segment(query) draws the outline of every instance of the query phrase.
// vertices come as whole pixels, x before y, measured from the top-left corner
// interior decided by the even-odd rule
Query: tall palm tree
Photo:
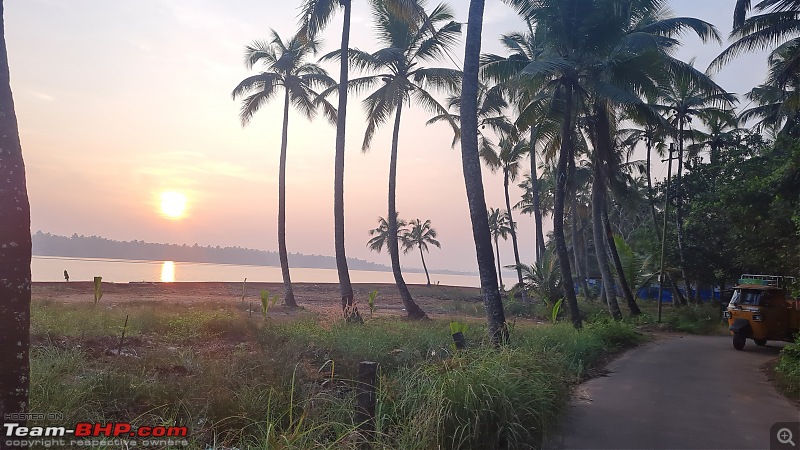
[[[545,98],[537,92],[529,90],[525,77],[521,74],[524,68],[539,57],[543,50],[542,45],[538,43],[531,23],[527,22],[528,32],[502,35],[500,41],[509,53],[509,57],[486,53],[481,59],[482,73],[485,77],[495,80],[513,94],[513,101],[520,113],[515,123],[520,132],[529,130],[530,192],[530,206],[536,229],[536,255],[537,261],[545,252],[545,243],[542,222],[542,213],[540,205],[541,189],[539,185],[536,144],[540,134],[544,134],[542,128],[546,112],[543,108]]]
[[[646,157],[645,176],[647,184],[647,198],[649,203],[652,221],[651,227],[657,239],[660,239],[660,228],[657,216],[652,181],[652,159],[654,150],[659,157],[663,157],[666,147],[664,141],[666,138],[669,125],[659,114],[648,114],[644,115],[634,114],[629,117],[635,127],[618,130],[623,145],[633,149],[640,142],[644,142],[646,149]]]
[[[343,312],[357,315],[357,310],[353,304],[354,296],[347,263],[345,243],[344,196],[344,175],[346,118],[349,80],[347,57],[349,48],[352,8],[352,0],[303,0],[301,7],[299,36],[312,41],[328,24],[337,10],[341,9],[343,13],[343,21],[340,50],[340,73],[338,89],[338,99],[334,167],[334,238],[335,254]],[[416,0],[386,0],[390,7],[403,18],[419,17],[421,8]],[[368,0],[372,3],[377,0]]]
[[[0,0],[0,193],[0,215],[4,224],[0,227],[0,313],[0,342],[4,343],[0,349],[0,417],[23,415],[28,412],[30,370],[29,362],[31,282],[31,252],[30,207],[27,192],[24,164],[10,81],[7,49],[4,35],[3,2]]]
[[[371,250],[380,253],[384,247],[388,248],[389,236],[392,236],[389,232],[389,226],[387,220],[382,217],[378,218],[379,225],[374,229],[369,230],[369,234],[371,237],[366,245]],[[396,213],[395,223],[397,224],[397,231],[395,234],[395,240],[401,240],[408,231],[406,228],[407,222],[404,220],[398,218]]]
[[[513,230],[507,213],[500,209],[490,208],[487,214],[490,233],[494,243],[496,256],[497,270],[497,274],[499,281],[499,291],[505,291],[502,279],[499,246],[499,238],[506,240],[511,232]]]
[[[441,249],[441,244],[436,240],[437,234],[436,230],[431,225],[431,221],[427,220],[423,222],[419,219],[414,219],[409,223],[410,229],[403,233],[402,237],[404,253],[408,253],[416,247],[419,249],[422,264],[425,271],[428,286],[431,285],[429,274],[424,258],[424,252],[428,252],[428,243]]]
[[[247,126],[255,113],[275,95],[281,85],[284,89],[284,100],[282,134],[280,153],[278,188],[279,194],[278,217],[278,239],[279,255],[284,286],[284,303],[292,308],[297,306],[292,287],[289,269],[286,242],[286,169],[289,109],[292,104],[309,120],[315,116],[318,104],[322,106],[325,114],[333,124],[336,120],[336,109],[314,90],[317,87],[327,88],[336,84],[327,74],[325,70],[315,64],[305,62],[307,57],[316,53],[318,42],[314,40],[302,40],[296,35],[285,43],[273,29],[270,42],[256,41],[246,47],[245,56],[245,64],[249,70],[260,63],[266,71],[243,79],[231,94],[234,99],[243,98],[240,114],[242,126]]]
[[[482,28],[485,0],[470,0],[465,47],[464,70],[461,94],[460,117],[462,166],[470,214],[483,299],[486,311],[489,338],[494,345],[501,345],[508,340],[508,332],[502,300],[494,271],[494,264],[492,248],[492,238],[488,220],[488,214],[485,200],[478,149],[478,99],[479,83],[478,78]]]
[[[690,282],[685,271],[683,222],[682,179],[685,143],[692,134],[691,120],[696,117],[702,119],[714,115],[721,115],[736,102],[736,97],[713,83],[702,85],[698,83],[688,74],[673,77],[666,83],[661,85],[660,104],[656,108],[664,112],[674,131],[678,147],[676,182],[677,201],[676,210],[676,216],[678,251],[685,292],[691,301],[693,297]]]
[[[454,21],[452,10],[445,4],[438,5],[426,17],[427,22],[438,30],[431,34],[420,19],[410,28],[407,21],[393,13],[385,2],[375,2],[374,7],[375,28],[378,42],[386,46],[372,53],[351,49],[349,55],[350,63],[360,69],[378,73],[351,80],[352,88],[358,90],[376,89],[364,99],[368,122],[361,151],[369,150],[375,131],[394,116],[388,183],[388,224],[390,236],[396,232],[396,204],[397,164],[401,118],[404,105],[414,102],[437,114],[447,113],[446,108],[439,103],[428,90],[435,89],[456,89],[461,79],[461,73],[456,69],[424,67],[424,63],[436,60],[454,44],[460,32],[460,24]],[[414,301],[402,275],[399,259],[399,249],[396,241],[390,240],[388,245],[395,281],[409,318],[425,318],[425,313]],[[333,58],[339,54],[330,54]]]
[[[509,186],[511,182],[515,181],[519,172],[522,159],[530,147],[526,140],[518,140],[511,136],[504,136],[500,139],[498,152],[491,149],[481,149],[481,156],[492,172],[502,169],[506,208],[515,260],[515,267],[518,278],[518,286],[522,287],[524,284],[517,240],[516,225],[513,219],[509,190]],[[522,298],[527,300],[527,295],[525,289],[521,289]]]

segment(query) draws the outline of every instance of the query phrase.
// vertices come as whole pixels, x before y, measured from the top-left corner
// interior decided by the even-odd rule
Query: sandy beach
[[[103,283],[102,304],[110,305],[129,302],[152,302],[172,305],[177,304],[242,303],[242,282],[175,282],[171,283]],[[482,308],[479,288],[467,287],[408,285],[416,302],[431,316],[451,312],[455,301],[472,303],[471,307]],[[338,283],[293,283],[295,299],[304,310],[319,313],[340,313],[340,299]],[[64,303],[93,303],[93,286],[91,282],[33,282],[32,297],[34,301],[50,301]],[[397,288],[392,284],[353,284],[357,305],[361,310],[368,311],[368,293],[374,290],[378,291],[375,314],[403,316],[405,312]],[[255,309],[260,309],[260,291],[266,289],[272,294],[283,295],[282,283],[249,283],[245,284],[244,303],[252,302]],[[298,312],[283,306],[281,299],[270,311],[272,316],[292,316]]]

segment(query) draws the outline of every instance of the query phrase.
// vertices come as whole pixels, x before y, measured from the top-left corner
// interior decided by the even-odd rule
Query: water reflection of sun
[[[165,261],[162,263],[161,274],[161,282],[170,283],[175,282],[175,265],[173,261]]]

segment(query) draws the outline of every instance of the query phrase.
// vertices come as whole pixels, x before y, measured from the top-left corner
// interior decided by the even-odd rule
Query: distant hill
[[[153,243],[141,241],[118,241],[96,236],[86,236],[74,234],[70,237],[50,234],[37,231],[32,237],[33,255],[90,258],[130,259],[137,260],[194,262],[228,264],[238,264],[268,266],[280,266],[279,257],[277,252],[238,247],[202,246],[197,245]],[[335,258],[330,256],[288,253],[290,267],[336,269]],[[351,270],[390,271],[391,267],[355,258],[348,258],[348,265]],[[445,270],[440,271],[432,270],[437,273],[464,274],[468,273]],[[407,272],[422,272],[422,269],[404,268]]]

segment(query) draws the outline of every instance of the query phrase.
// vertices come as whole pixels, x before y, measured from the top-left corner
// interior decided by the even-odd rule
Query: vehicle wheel
[[[761,346],[765,346],[767,342],[767,339],[753,339],[756,345]]]
[[[742,350],[744,347],[746,342],[746,338],[743,334],[739,333],[734,333],[733,338],[733,345],[736,350]]]

